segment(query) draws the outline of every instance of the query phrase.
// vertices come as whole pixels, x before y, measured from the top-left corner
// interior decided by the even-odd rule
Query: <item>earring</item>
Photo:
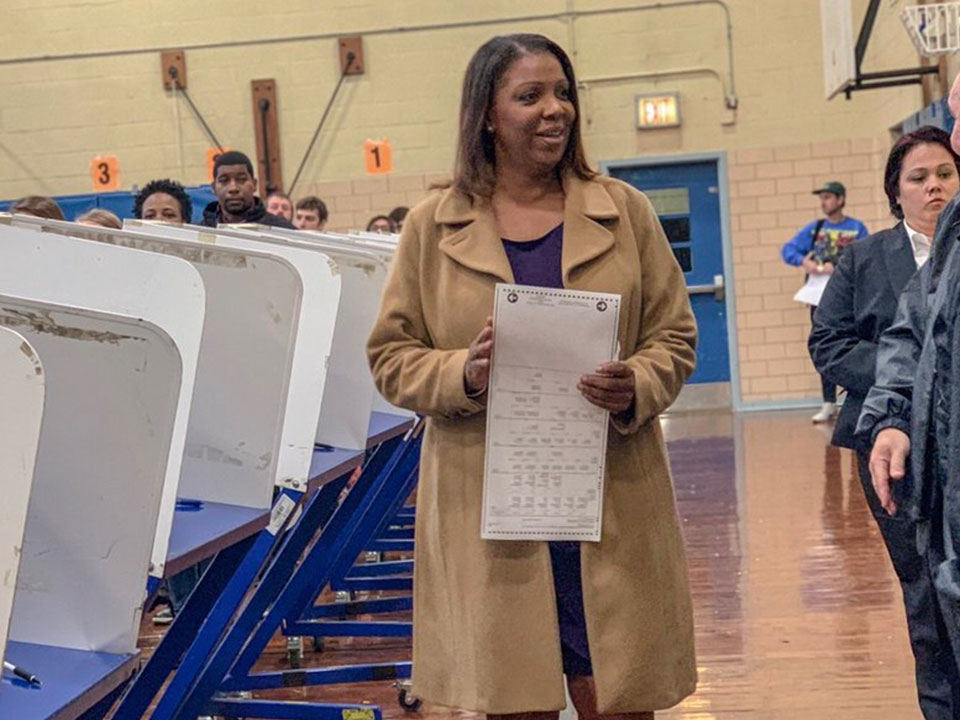
[[[487,123],[486,128],[487,132],[492,134],[494,132],[494,128],[492,124],[491,123]]]

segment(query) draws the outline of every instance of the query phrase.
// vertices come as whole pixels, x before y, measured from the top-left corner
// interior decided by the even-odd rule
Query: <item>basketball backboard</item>
[[[825,97],[829,100],[853,85],[856,75],[853,22],[852,15],[851,0],[820,0],[822,33],[824,79],[825,83]]]

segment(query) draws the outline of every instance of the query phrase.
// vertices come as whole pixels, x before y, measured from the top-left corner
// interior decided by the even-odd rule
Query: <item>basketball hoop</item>
[[[933,4],[908,6],[904,8],[900,16],[918,52],[925,56],[934,56],[948,54],[960,50],[960,1]]]

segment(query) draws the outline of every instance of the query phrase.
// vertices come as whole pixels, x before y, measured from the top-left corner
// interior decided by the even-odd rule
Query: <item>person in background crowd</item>
[[[960,263],[960,193],[940,213],[930,259],[902,291],[894,323],[882,335],[877,353],[876,380],[864,402],[856,434],[871,447],[870,472],[881,506],[892,516],[913,520],[918,523],[917,547],[926,560],[926,570],[932,574],[934,589],[941,608],[955,663],[960,663],[960,390]],[[953,118],[960,117],[960,76],[956,78],[947,101]],[[955,123],[950,141],[954,151],[960,151],[960,123]]]
[[[191,198],[180,183],[169,179],[159,179],[148,182],[135,197],[133,211],[134,217],[138,219],[163,222],[173,224],[182,224],[191,222],[193,211]]]
[[[868,230],[861,221],[844,215],[846,196],[845,186],[833,180],[812,192],[820,198],[821,209],[825,217],[808,223],[782,248],[782,257],[787,264],[804,268],[808,275],[832,275],[843,249],[853,242],[869,236]],[[837,392],[836,385],[821,376],[823,406],[812,418],[814,423],[829,422],[836,413]],[[810,310],[812,319],[816,306],[812,305]]]
[[[57,220],[64,220],[65,218],[61,209],[57,203],[51,198],[42,196],[26,196],[14,202],[10,208],[10,213],[17,213],[26,214],[41,218]]]
[[[388,215],[395,225],[397,233],[401,232],[404,221],[409,211],[409,208],[405,206],[397,206]]]
[[[266,202],[266,208],[267,212],[277,216],[282,217],[291,222],[293,221],[293,207],[290,197],[279,190],[275,190],[267,195]]]
[[[122,222],[118,216],[108,210],[100,208],[94,208],[79,216],[75,220],[76,223],[114,229],[122,229]]]
[[[391,233],[396,233],[397,229],[396,225],[390,217],[385,215],[377,215],[370,219],[366,227],[366,232],[382,233],[386,234]]]
[[[832,444],[856,450],[860,480],[870,509],[878,525],[902,589],[915,668],[920,707],[926,720],[947,720],[960,716],[960,682],[926,560],[917,549],[917,522],[907,517],[888,517],[872,485],[869,467],[870,446],[857,441],[855,433],[863,402],[874,383],[878,344],[882,333],[893,323],[899,296],[916,271],[927,262],[939,214],[960,188],[960,158],[952,151],[949,135],[939,128],[925,127],[899,138],[889,154],[884,175],[884,186],[892,213],[899,221],[895,226],[849,246],[840,259],[817,308],[809,345],[814,364],[825,379],[848,390],[837,421]]]
[[[408,216],[367,349],[375,383],[386,400],[426,417],[418,491],[412,692],[425,701],[487,713],[488,720],[555,720],[565,703],[564,679],[581,720],[651,720],[655,710],[672,706],[694,691],[696,680],[692,607],[683,542],[658,415],[671,405],[695,366],[697,330],[681,271],[649,200],[632,186],[592,171],[583,153],[576,77],[567,54],[543,35],[520,34],[492,38],[473,55],[463,79],[455,182],[446,191],[433,193]],[[491,314],[497,281],[619,294],[631,300],[621,307],[618,359],[570,380],[569,392],[610,413],[601,543],[492,541],[481,538],[486,402],[494,339]]]
[[[214,165],[214,177],[212,188],[217,200],[208,204],[204,210],[201,225],[215,227],[221,224],[259,224],[294,229],[292,223],[285,218],[267,212],[265,205],[256,195],[256,182],[251,161],[245,154],[237,151],[229,151],[217,156]]]
[[[322,231],[325,227],[329,217],[328,209],[325,203],[317,196],[307,196],[297,201],[295,208],[294,224],[298,230],[313,230]]]

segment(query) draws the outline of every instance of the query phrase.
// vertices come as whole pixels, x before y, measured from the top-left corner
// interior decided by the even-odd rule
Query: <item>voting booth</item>
[[[337,263],[327,255],[314,249],[261,242],[248,234],[226,228],[210,229],[193,226],[175,226],[128,221],[125,226],[156,236],[200,243],[250,253],[263,253],[289,265],[298,276],[303,295],[296,312],[296,330],[286,395],[286,406],[281,444],[281,463],[278,469],[278,485],[300,489],[307,480],[317,434],[318,421],[330,382],[330,370],[336,350],[335,331],[343,284],[343,275]],[[349,449],[365,448],[369,418],[368,413],[359,423],[353,446],[331,441],[340,439],[333,436],[321,441],[327,444]],[[344,405],[342,422],[349,417],[348,408]]]
[[[68,252],[86,257],[93,253],[96,258],[87,277],[93,308],[108,308],[119,302],[131,316],[144,317],[144,313],[157,313],[162,326],[178,334],[175,340],[185,370],[179,388],[178,409],[166,467],[164,488],[150,564],[150,576],[157,578],[162,577],[169,544],[177,497],[184,490],[180,486],[184,466],[190,464],[185,456],[190,444],[188,429],[193,413],[202,410],[193,401],[201,351],[201,337],[205,327],[206,297],[203,279],[182,260],[159,260],[162,267],[179,267],[190,278],[189,287],[181,283],[166,288],[157,285],[157,278],[151,278],[146,286],[137,284],[150,278],[150,269],[158,262],[134,250],[121,247],[98,246],[89,241],[104,241],[106,229],[17,215],[0,217],[0,226],[6,224],[24,231],[44,232],[43,248],[72,247]],[[114,272],[111,259],[117,257],[137,267],[137,272],[120,277]],[[39,275],[31,290],[34,296],[42,296],[46,289],[44,277]],[[84,279],[65,262],[58,270],[78,282]],[[185,295],[179,294],[179,290],[187,290]]]
[[[66,708],[89,707],[132,670],[147,575],[158,528],[169,525],[173,507],[161,501],[168,489],[169,462],[181,455],[203,322],[204,292],[199,274],[183,261],[16,227],[0,226],[0,326],[16,331],[31,344],[42,365],[45,381],[45,402],[8,635],[7,654],[43,680],[42,689],[0,685],[0,717],[47,717]]]
[[[44,403],[45,381],[43,367],[35,350],[23,336],[5,327],[0,327],[0,395],[4,400],[0,407],[0,491],[4,500],[0,507],[0,577],[3,581],[0,585],[0,660],[7,660],[6,647],[31,489],[32,485]]]
[[[261,226],[242,226],[228,229],[232,235],[245,237],[258,242],[312,250],[324,254],[336,263],[341,279],[341,299],[336,313],[333,349],[327,365],[327,380],[324,390],[316,438],[318,443],[350,449],[363,449],[367,439],[367,425],[377,396],[366,356],[366,343],[377,316],[387,272],[387,263],[382,253],[348,243],[335,242],[294,230]]]

